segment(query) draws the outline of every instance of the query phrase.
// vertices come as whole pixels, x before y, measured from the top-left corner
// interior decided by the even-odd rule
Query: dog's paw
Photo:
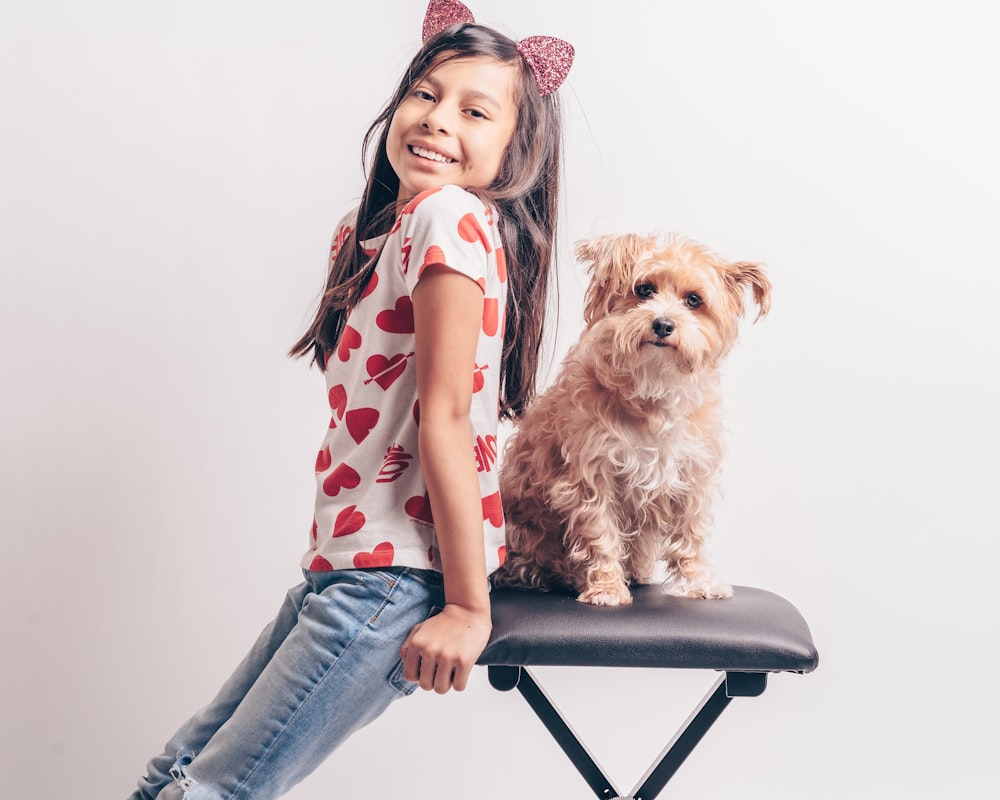
[[[632,604],[632,596],[625,584],[617,585],[602,584],[602,585],[588,587],[578,595],[578,601],[594,605],[605,606],[615,606]]]
[[[727,599],[733,597],[733,590],[731,586],[719,581],[706,579],[693,581],[682,578],[671,582],[663,583],[663,592],[672,596],[696,599]]]
[[[699,588],[699,597],[706,599],[728,599],[732,597],[734,593],[732,587],[727,584],[719,582],[713,582]]]

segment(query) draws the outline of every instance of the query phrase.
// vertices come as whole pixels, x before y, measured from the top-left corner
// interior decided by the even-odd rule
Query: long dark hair
[[[500,396],[500,417],[518,417],[534,393],[555,244],[562,136],[560,107],[555,94],[540,97],[534,76],[518,52],[514,41],[488,27],[463,23],[446,29],[423,46],[409,65],[394,94],[365,134],[361,159],[365,165],[371,145],[378,140],[358,212],[357,224],[333,261],[315,319],[308,330],[289,352],[296,357],[312,352],[314,360],[323,368],[328,353],[336,347],[349,313],[361,296],[379,257],[365,254],[360,243],[389,231],[395,216],[400,183],[387,158],[386,143],[391,118],[414,84],[447,60],[484,56],[516,67],[515,99],[518,107],[517,124],[495,180],[488,188],[470,190],[497,208],[508,273],[508,282]]]

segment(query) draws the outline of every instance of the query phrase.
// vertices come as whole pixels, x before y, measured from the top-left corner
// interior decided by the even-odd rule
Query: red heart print
[[[344,243],[346,241],[352,230],[350,226],[344,225],[339,228],[331,244],[330,259],[331,266],[336,258]]]
[[[404,275],[408,272],[412,246],[412,237],[406,237],[401,248],[401,255],[403,271]]]
[[[422,201],[439,191],[441,187],[437,187],[428,190],[417,195],[402,208],[401,215],[412,214]]]
[[[394,309],[381,311],[376,317],[376,324],[381,330],[392,333],[408,334],[414,332],[413,306],[410,297],[404,295],[396,301]]]
[[[483,521],[489,521],[494,527],[499,528],[503,525],[504,520],[501,499],[498,491],[486,497],[482,498],[483,516]]]
[[[373,272],[361,295],[361,300],[372,294],[379,284],[378,273]]]
[[[419,425],[420,421],[419,399],[414,404],[412,411],[413,418],[416,424]]]
[[[506,553],[507,553],[505,544],[498,547],[498,554],[499,566],[501,566],[505,563],[506,559]]]
[[[312,524],[311,530],[310,537],[313,543],[317,542],[318,530],[317,522],[314,517]]]
[[[486,253],[492,252],[492,248],[488,239],[478,221],[473,213],[467,213],[458,221],[458,232],[461,238],[466,241],[472,243],[479,241],[484,247]]]
[[[318,555],[313,558],[309,568],[312,571],[329,571],[333,570],[333,566],[323,556]]]
[[[362,338],[359,332],[348,324],[344,329],[338,344],[337,352],[339,359],[343,362],[347,362],[350,357],[350,351],[359,348],[362,343]]]
[[[360,483],[360,475],[351,467],[345,463],[341,463],[326,477],[323,483],[323,487],[324,493],[328,496],[333,497],[337,496],[342,489],[352,489],[357,487]]]
[[[504,249],[502,246],[498,246],[495,252],[496,264],[497,268],[498,278],[501,283],[505,283],[507,280],[507,269]]]
[[[481,391],[485,383],[484,370],[488,369],[488,365],[480,366],[476,365],[473,376],[473,394]]]
[[[391,543],[384,542],[377,545],[372,552],[360,552],[355,555],[353,561],[357,569],[387,567],[392,565],[394,558],[394,549]]]
[[[428,266],[437,265],[447,265],[447,261],[444,253],[442,249],[436,245],[430,245],[425,252],[424,259],[418,271],[418,278]]]
[[[349,535],[357,532],[363,527],[366,521],[364,514],[356,510],[356,505],[351,505],[343,509],[338,515],[336,519],[332,536],[333,538]]]
[[[406,369],[406,360],[414,353],[406,354],[398,354],[388,358],[382,355],[371,356],[366,363],[366,368],[372,380],[379,384],[383,390],[387,390]]]
[[[498,298],[487,298],[484,301],[482,324],[482,330],[485,335],[490,337],[495,336],[499,328],[499,321]]]
[[[315,472],[319,473],[328,470],[332,463],[332,458],[329,446],[328,444],[325,448],[318,453],[315,466]]]
[[[346,407],[348,398],[345,387],[340,383],[330,389],[328,393],[328,401],[332,411],[335,412],[338,418],[342,418]]]
[[[379,412],[373,408],[361,408],[348,411],[345,418],[347,428],[351,436],[357,444],[362,443],[376,425],[379,419]]]
[[[433,524],[433,516],[428,495],[426,493],[422,496],[414,496],[405,502],[404,509],[408,515],[416,520],[424,522],[429,524]]]
[[[336,385],[329,390],[328,395],[328,401],[333,415],[329,427],[332,428],[337,428],[337,421],[343,418],[346,408],[348,399],[344,385]]]

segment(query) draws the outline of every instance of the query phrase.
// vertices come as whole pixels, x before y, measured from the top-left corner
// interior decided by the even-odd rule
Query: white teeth
[[[418,146],[411,146],[411,151],[418,156],[442,163],[450,163],[455,160],[435,152]]]

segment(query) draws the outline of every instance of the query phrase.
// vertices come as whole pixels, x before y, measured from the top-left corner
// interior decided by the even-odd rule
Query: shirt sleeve
[[[408,288],[411,293],[425,268],[431,265],[442,264],[470,278],[485,292],[487,284],[487,273],[494,248],[494,215],[491,208],[474,195],[457,186],[448,185],[419,194],[403,208],[400,219],[401,235],[399,239],[404,276]]]
[[[328,265],[331,269],[338,254],[349,236],[356,226],[356,221],[358,212],[358,208],[354,208],[343,216],[338,223],[334,230],[329,253]]]

